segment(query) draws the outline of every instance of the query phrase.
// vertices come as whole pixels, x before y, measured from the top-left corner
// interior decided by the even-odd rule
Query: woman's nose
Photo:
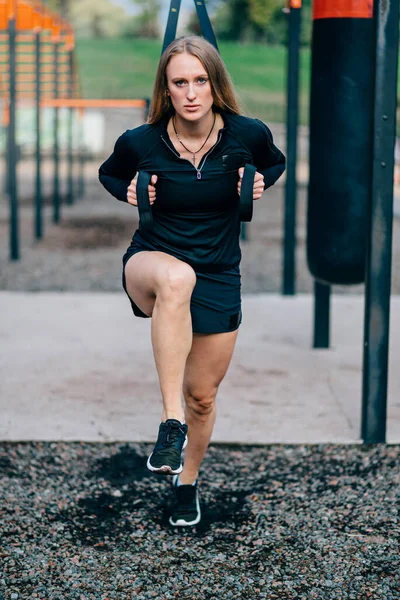
[[[195,98],[196,96],[195,87],[194,89],[194,84],[190,84],[190,82],[188,86],[187,97],[190,98]]]

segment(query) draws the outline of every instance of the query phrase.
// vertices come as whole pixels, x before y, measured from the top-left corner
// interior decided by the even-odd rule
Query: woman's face
[[[213,104],[213,100],[209,78],[204,67],[198,58],[188,53],[177,54],[171,57],[166,70],[167,80],[167,87],[170,98],[177,115],[186,120],[194,122],[200,120],[210,111]]]

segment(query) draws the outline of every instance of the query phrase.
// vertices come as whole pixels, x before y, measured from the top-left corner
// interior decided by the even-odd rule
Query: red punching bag
[[[372,162],[373,73],[374,53],[373,0],[314,0],[313,8],[312,59],[311,69],[309,179],[307,217],[307,258],[309,269],[315,279],[331,284],[356,284],[364,281]]]

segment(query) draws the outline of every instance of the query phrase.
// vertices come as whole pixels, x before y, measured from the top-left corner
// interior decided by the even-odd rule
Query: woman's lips
[[[184,107],[188,110],[195,110],[199,108],[199,106],[186,106]]]

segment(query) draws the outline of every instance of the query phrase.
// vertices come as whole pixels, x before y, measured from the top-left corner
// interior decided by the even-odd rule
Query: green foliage
[[[277,7],[277,0],[248,0],[249,4],[249,17],[252,24],[257,27],[263,29],[268,25]]]
[[[125,34],[132,34],[143,38],[158,39],[161,34],[158,22],[161,6],[161,2],[158,0],[133,0],[135,4],[141,8],[141,13],[130,20],[129,27],[125,30]]]
[[[256,42],[272,44],[287,45],[288,17],[282,10],[286,3],[282,0],[221,0],[213,18],[213,22],[216,33],[218,39],[244,42]],[[311,17],[311,0],[303,0],[303,6],[301,10],[302,21],[301,26],[301,45],[310,45],[312,24]]]
[[[226,0],[221,2],[215,14],[214,21],[217,36],[222,39],[231,40],[235,40],[243,42],[252,41],[266,41],[267,32],[267,28],[278,8],[281,4],[281,0]]]
[[[248,0],[227,0],[220,3],[214,18],[215,33],[218,39],[227,40],[245,41],[247,31],[249,28],[249,11]]]
[[[108,0],[79,0],[79,2],[71,2],[69,10],[69,19],[78,37],[109,38],[119,36],[126,20],[126,15],[123,9],[115,5]]]

